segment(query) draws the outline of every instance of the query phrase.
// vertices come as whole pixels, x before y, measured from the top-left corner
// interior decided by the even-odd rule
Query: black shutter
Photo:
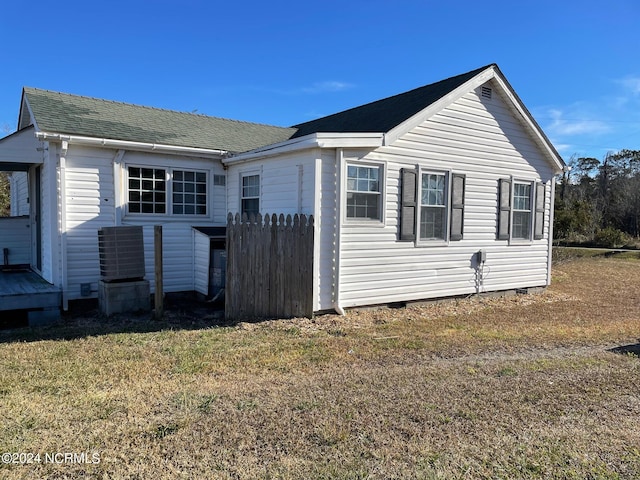
[[[545,199],[545,184],[538,182],[536,184],[535,216],[534,233],[534,239],[539,240],[543,238],[544,228]]]
[[[461,240],[463,236],[464,204],[465,182],[465,175],[459,174],[453,174],[452,177],[451,208],[451,217],[450,240],[455,241]]]
[[[508,179],[499,179],[499,189],[498,196],[499,194],[497,237],[500,240],[508,240],[510,237],[510,224],[511,202],[511,181]]]
[[[399,241],[415,241],[416,237],[417,189],[417,183],[418,173],[416,169],[409,169],[403,168],[400,172],[400,204]]]

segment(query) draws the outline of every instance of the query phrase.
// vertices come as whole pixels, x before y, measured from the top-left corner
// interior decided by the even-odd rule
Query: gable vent
[[[488,99],[491,99],[492,97],[492,88],[484,86],[482,86],[481,89],[481,97]]]

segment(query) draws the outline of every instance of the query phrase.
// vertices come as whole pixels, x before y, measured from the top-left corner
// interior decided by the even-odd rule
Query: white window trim
[[[126,217],[138,219],[155,219],[160,218],[169,220],[182,221],[190,219],[208,219],[213,218],[212,193],[212,188],[213,176],[210,170],[185,166],[170,166],[154,164],[132,163],[123,164],[123,203]],[[165,170],[165,213],[145,213],[131,212],[129,209],[129,168],[152,169]],[[173,170],[188,172],[206,173],[206,214],[173,214]]]
[[[536,180],[516,178],[512,176],[511,179],[511,196],[510,201],[511,203],[509,223],[509,244],[522,245],[529,245],[533,243],[535,214],[535,198]],[[515,208],[515,184],[522,184],[530,186],[529,199],[529,238],[514,238],[513,233],[514,223],[513,223]],[[516,210],[520,212],[525,210]]]
[[[441,170],[426,168],[419,166],[418,171],[417,187],[416,218],[416,231],[415,245],[421,247],[448,246],[450,242],[451,205],[451,190],[452,172],[449,170]],[[446,223],[444,227],[445,239],[422,239],[420,236],[420,222],[422,207],[422,174],[445,175],[445,195]]]
[[[342,167],[341,177],[343,178],[341,207],[342,213],[342,220],[344,224],[351,226],[385,227],[386,221],[386,183],[387,162],[383,161],[361,161],[354,159],[345,158]],[[379,181],[379,203],[380,219],[353,218],[347,216],[347,196],[348,192],[347,188],[348,180],[348,166],[355,166],[375,168],[379,168],[378,183]]]
[[[242,209],[242,202],[245,198],[243,195],[243,177],[258,176],[259,180],[259,190],[258,199],[259,205],[258,212],[261,214],[263,210],[263,181],[262,168],[256,169],[241,171],[240,170],[238,179],[239,183],[238,194],[238,211],[242,217],[243,214]],[[257,197],[245,197],[251,199]]]

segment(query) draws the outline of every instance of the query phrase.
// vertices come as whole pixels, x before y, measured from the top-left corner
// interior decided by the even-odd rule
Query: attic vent
[[[492,98],[492,90],[490,87],[482,86],[481,89],[481,95],[483,98],[490,99]]]

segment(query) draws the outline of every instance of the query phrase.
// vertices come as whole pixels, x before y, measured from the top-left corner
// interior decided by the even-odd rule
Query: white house
[[[15,215],[28,214],[31,269],[62,291],[63,307],[71,300],[95,296],[99,277],[97,230],[102,226],[143,225],[145,234],[147,278],[153,283],[152,225],[163,224],[165,291],[207,290],[203,233],[209,227],[225,227],[227,212],[302,213],[315,216],[314,311],[341,310],[345,308],[549,285],[550,275],[554,178],[565,164],[496,65],[491,65],[429,85],[306,123],[284,128],[156,109],[29,88],[23,91],[17,132],[0,140],[0,170],[29,172],[15,179]]]

